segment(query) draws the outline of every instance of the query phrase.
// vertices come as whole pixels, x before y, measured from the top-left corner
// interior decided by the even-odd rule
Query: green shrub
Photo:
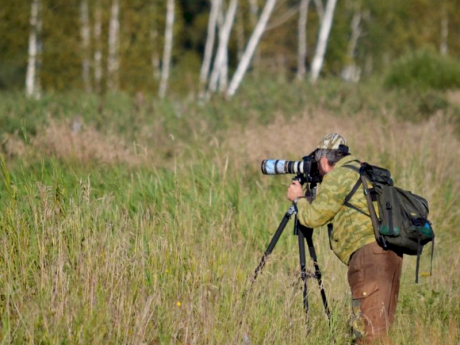
[[[385,79],[385,86],[389,88],[404,88],[418,90],[426,90],[430,89],[443,90],[456,88],[460,88],[460,63],[452,58],[447,56],[442,56],[431,50],[420,50],[404,56],[395,62],[391,67]]]

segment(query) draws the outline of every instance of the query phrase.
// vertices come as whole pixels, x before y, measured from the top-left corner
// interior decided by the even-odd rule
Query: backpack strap
[[[434,254],[435,238],[434,231],[433,233],[432,246],[431,255],[430,272],[430,277],[432,274],[432,263]]]
[[[420,256],[422,251],[421,240],[421,234],[419,231],[418,233],[417,242],[418,240],[417,247],[417,257],[416,264],[415,283],[418,283],[419,270],[420,264]]]
[[[420,242],[421,240],[421,234],[419,231],[418,236],[417,256],[416,265],[416,270],[415,283],[418,283],[418,279],[420,262],[420,256],[422,251],[422,247]],[[433,231],[432,247],[431,252],[430,271],[430,277],[432,274],[432,263],[434,255],[435,237]]]
[[[351,198],[352,198],[361,185],[362,183],[361,179],[358,179],[354,186],[347,196],[346,196],[345,200],[343,204],[344,205],[353,209],[369,217],[371,216],[362,210],[356,206],[350,203]],[[349,168],[359,173],[360,173],[360,169],[358,167],[351,165],[344,165],[343,167]]]
[[[344,165],[343,167],[349,168],[359,173],[360,177],[353,188],[350,192],[345,199],[344,205],[348,206],[370,217],[374,231],[375,237],[377,242],[383,249],[387,250],[388,246],[383,236],[380,235],[379,230],[379,222],[373,205],[372,200],[371,194],[367,184],[365,176],[362,173],[362,169],[356,167],[352,165]],[[370,215],[368,215],[359,209],[355,206],[349,203],[349,201],[359,187],[361,183],[362,183]]]
[[[345,164],[347,165],[343,165],[343,167],[346,167],[351,169],[359,173],[360,173],[360,168],[357,167],[349,164]],[[351,162],[360,162],[357,160],[353,161]]]
[[[365,177],[363,176],[365,175],[360,174],[360,178],[361,178],[364,190],[364,192],[367,202],[369,210],[371,217],[370,216],[374,230],[375,236],[377,242],[383,249],[387,250],[388,246],[386,242],[384,237],[380,235],[379,230],[379,222],[376,215],[375,209],[372,203],[372,200]]]
[[[331,251],[332,250],[331,237],[332,237],[333,229],[333,225],[334,224],[331,223],[327,224],[328,234],[328,235],[330,247]]]

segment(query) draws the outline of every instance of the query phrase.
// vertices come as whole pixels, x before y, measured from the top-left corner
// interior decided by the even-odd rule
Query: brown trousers
[[[402,255],[396,253],[390,250],[385,251],[376,242],[363,246],[352,255],[349,264],[348,275],[348,279],[352,294],[352,305],[353,313],[351,322],[356,344],[373,344],[379,340],[384,340],[387,332],[393,322],[395,313],[399,290],[402,265]]]

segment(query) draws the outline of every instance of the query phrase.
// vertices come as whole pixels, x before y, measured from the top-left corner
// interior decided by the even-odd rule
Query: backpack
[[[343,165],[360,173],[360,177],[353,188],[344,201],[344,205],[352,208],[370,217],[372,222],[377,242],[385,249],[391,249],[402,254],[417,255],[416,276],[415,282],[418,283],[418,276],[421,253],[425,244],[432,242],[431,261],[434,253],[434,241],[435,235],[428,217],[429,210],[428,203],[424,198],[395,186],[388,170],[362,162],[360,169],[351,165]],[[350,200],[362,183],[368,206],[369,215],[350,203]],[[373,200],[377,202],[379,211],[378,217],[373,204]],[[368,188],[367,181],[372,182],[373,188]]]

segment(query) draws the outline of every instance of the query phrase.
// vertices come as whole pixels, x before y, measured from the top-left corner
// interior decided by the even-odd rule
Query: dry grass
[[[60,122],[50,119],[46,127],[42,128],[32,140],[32,146],[43,155],[52,156],[65,161],[70,159],[75,160],[84,164],[95,161],[100,163],[111,164],[121,163],[133,166],[146,161],[152,156],[144,150],[139,150],[136,144],[128,144],[119,136],[103,134],[91,126],[85,125],[82,120],[77,118],[70,121]]]

